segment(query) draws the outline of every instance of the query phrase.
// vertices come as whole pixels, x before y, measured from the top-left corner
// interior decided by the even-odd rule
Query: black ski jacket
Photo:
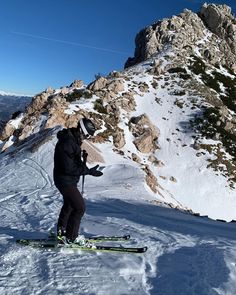
[[[82,161],[81,156],[81,144],[82,144],[79,133],[74,127],[69,129],[64,129],[57,134],[58,141],[55,148],[54,159],[54,168],[53,172],[54,182],[57,188],[64,188],[70,186],[76,186],[79,181],[81,175],[89,174],[89,170],[86,166]]]

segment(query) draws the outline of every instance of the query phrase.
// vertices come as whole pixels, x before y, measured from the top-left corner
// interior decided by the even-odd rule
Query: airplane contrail
[[[23,32],[13,31],[10,33],[14,34],[28,37],[40,39],[49,41],[61,43],[76,46],[83,47],[97,50],[114,53],[118,54],[122,54],[126,55],[130,53],[127,52],[110,49],[99,47],[97,47],[81,43],[74,42],[63,40],[51,38],[46,37],[32,34],[25,33]]]

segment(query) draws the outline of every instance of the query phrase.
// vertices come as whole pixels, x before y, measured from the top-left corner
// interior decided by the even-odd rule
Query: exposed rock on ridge
[[[202,41],[202,39],[207,38],[208,40],[202,48],[202,52],[209,60],[213,64],[220,61],[224,65],[226,65],[236,71],[236,60],[235,56],[236,52],[236,21],[231,12],[231,8],[225,5],[204,4],[201,9],[200,13],[198,14],[186,9],[178,16],[174,16],[169,19],[164,19],[155,23],[140,31],[136,37],[135,42],[136,45],[134,57],[128,59],[125,65],[125,68],[141,62],[155,55],[160,52],[165,48],[169,46],[174,50],[176,50],[176,53],[184,58],[186,55],[193,54],[197,43]],[[219,42],[218,37],[222,40]]]

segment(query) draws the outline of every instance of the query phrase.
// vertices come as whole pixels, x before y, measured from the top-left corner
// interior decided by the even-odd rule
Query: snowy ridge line
[[[153,200],[149,202],[155,205],[167,208],[174,209],[181,212],[197,217],[206,218],[210,220],[212,220],[225,223],[235,223],[236,221],[236,220],[233,219],[229,221],[227,221],[223,219],[214,219],[207,215],[201,215],[200,213],[194,212],[190,209],[185,209],[170,203],[163,202],[161,201]]]

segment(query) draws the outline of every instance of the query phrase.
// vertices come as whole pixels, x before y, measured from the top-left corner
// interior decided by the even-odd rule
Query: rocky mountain
[[[110,73],[107,77],[100,77],[87,86],[80,80],[76,80],[69,86],[56,90],[50,88],[34,97],[24,113],[7,122],[0,135],[0,146],[4,155],[16,157],[24,149],[37,154],[41,145],[52,140],[58,128],[76,126],[79,119],[84,116],[92,119],[98,130],[92,144],[99,150],[109,149],[121,163],[126,162],[139,167],[143,172],[147,192],[155,203],[160,203],[219,219],[229,220],[236,219],[234,202],[236,206],[236,53],[236,20],[227,5],[204,4],[198,14],[186,9],[180,15],[158,21],[139,32],[135,41],[136,46],[134,57],[128,59],[123,71]],[[106,164],[106,154],[102,159]]]
[[[6,93],[0,91],[0,129],[2,124],[3,125],[5,121],[8,121],[11,117],[11,116],[14,112],[18,112],[24,111],[25,107],[25,106],[29,104],[31,100],[31,97],[26,96],[22,96]]]

